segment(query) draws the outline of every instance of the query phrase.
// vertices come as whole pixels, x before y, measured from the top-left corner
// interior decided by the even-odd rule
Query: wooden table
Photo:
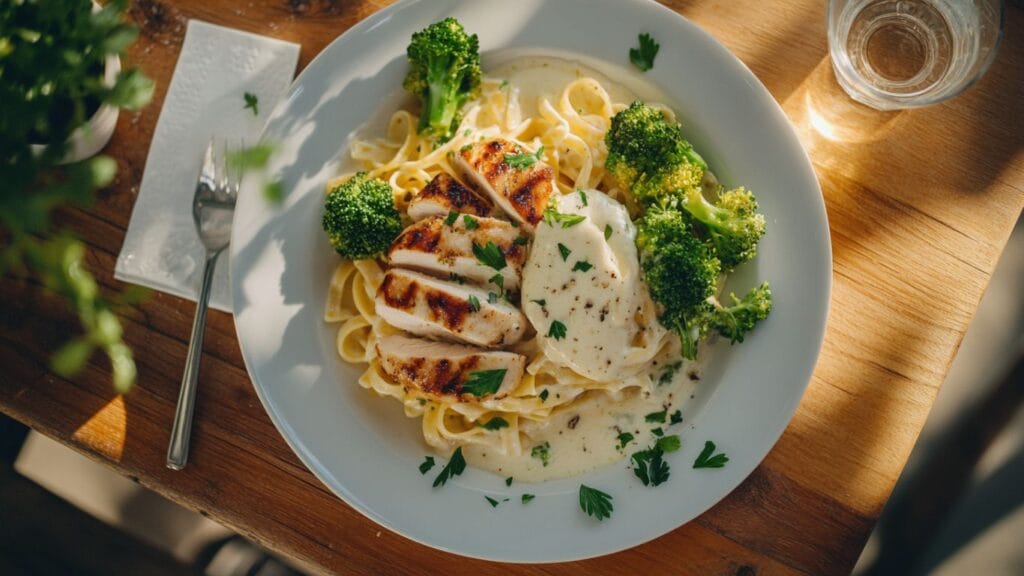
[[[230,315],[210,312],[190,465],[183,473],[166,470],[164,458],[194,304],[159,293],[132,311],[125,323],[127,341],[135,349],[140,373],[137,389],[123,398],[112,394],[107,364],[99,357],[70,382],[47,370],[48,354],[76,327],[73,318],[35,285],[0,280],[3,305],[0,358],[0,410],[157,491],[269,547],[327,572],[418,575],[431,569],[488,574],[608,573],[741,574],[840,574],[850,571],[905,463],[1024,202],[1024,9],[1008,7],[1004,44],[990,72],[969,92],[946,104],[894,115],[863,112],[836,95],[828,60],[821,0],[764,3],[757,0],[667,2],[718,38],[760,77],[794,122],[813,161],[827,204],[834,254],[834,293],[825,346],[808,390],[791,425],[760,467],[733,493],[695,521],[644,546],[603,558],[557,566],[510,566],[460,558],[416,544],[375,525],[328,492],[294,456],[263,412],[244,369]],[[62,219],[89,243],[88,263],[108,290],[120,289],[112,272],[142,175],[148,146],[190,17],[302,43],[300,66],[304,66],[332,39],[387,2],[297,0],[239,3],[229,0],[135,0],[131,14],[143,30],[132,56],[159,84],[154,102],[139,114],[124,113],[107,152],[119,161],[119,177],[90,210],[64,212]]]

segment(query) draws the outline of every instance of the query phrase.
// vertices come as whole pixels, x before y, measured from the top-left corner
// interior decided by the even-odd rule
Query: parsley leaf
[[[579,501],[581,509],[590,516],[597,518],[599,521],[610,517],[613,510],[612,497],[606,493],[594,488],[581,484],[579,491]]]
[[[716,448],[715,444],[711,441],[706,441],[704,448],[693,464],[693,468],[722,468],[730,459],[723,453],[712,455]]]
[[[451,478],[459,475],[465,470],[466,462],[462,454],[461,447],[458,447],[453,453],[450,459],[433,483],[433,487],[443,486]]]
[[[649,70],[653,67],[655,58],[661,46],[654,41],[653,37],[646,33],[643,33],[638,36],[639,47],[630,48],[629,52],[629,56],[631,63],[641,70],[645,72]]]
[[[584,206],[588,206],[588,198],[584,190],[579,190],[577,191],[580,196],[581,201]]]
[[[560,253],[562,257],[563,261],[566,261],[568,256],[570,255],[572,251],[562,243],[558,243],[557,246]]]
[[[565,338],[567,330],[566,326],[561,322],[556,320],[551,323],[547,336],[559,340]]]
[[[460,152],[466,152],[472,149],[472,144],[466,144],[460,148]]]
[[[578,224],[584,221],[586,217],[582,215],[567,213],[561,213],[553,206],[548,206],[543,213],[543,221],[553,227],[559,223],[563,229],[569,228]]]
[[[544,149],[543,145],[533,154],[528,153],[510,154],[506,154],[504,157],[504,162],[510,167],[514,169],[524,169],[531,166],[541,159]]]
[[[645,421],[649,423],[664,423],[666,419],[666,412],[668,412],[664,409],[658,412],[653,412],[645,415]]]
[[[550,443],[546,441],[542,444],[534,446],[531,450],[531,457],[541,460],[543,466],[545,467],[548,465],[550,458]]]
[[[444,223],[445,225],[450,226],[456,221],[459,215],[458,212],[450,211],[447,217],[445,218]]]
[[[664,451],[656,445],[654,447],[636,452],[631,457],[634,464],[633,472],[641,481],[646,486],[657,486],[666,481],[670,476],[669,465],[663,459]]]
[[[506,486],[511,486],[511,485],[513,481],[513,477],[510,476],[505,479],[505,482]]]
[[[475,312],[480,311],[480,303],[478,298],[474,295],[469,295],[468,299],[469,307],[470,311]]]
[[[425,474],[435,466],[435,459],[431,456],[426,456],[424,462],[419,465],[419,470],[421,474]]]
[[[546,306],[546,300],[544,299],[533,299],[535,300],[531,300],[531,302],[535,303],[542,307]]]
[[[656,443],[656,447],[666,453],[671,453],[677,451],[681,446],[681,442],[678,435],[660,437]]]
[[[529,502],[535,498],[535,495],[526,493],[524,493],[521,497],[522,504],[525,504]]]
[[[668,365],[659,377],[658,384],[663,385],[670,383],[672,379],[681,367],[682,362],[676,362],[676,363]]]
[[[617,438],[619,442],[617,448],[620,450],[624,449],[625,446],[634,439],[634,435],[628,432],[621,432]]]
[[[539,397],[543,403],[546,401],[549,395],[549,391],[546,388],[540,392]]]
[[[482,246],[474,242],[472,250],[474,255],[478,261],[487,266],[499,271],[505,268],[507,264],[505,257],[498,246],[493,242],[489,241],[486,245]]]
[[[587,272],[592,268],[592,264],[585,260],[581,260],[576,262],[572,270],[573,271],[580,271]]]
[[[664,430],[663,432],[662,428],[658,427],[651,430],[652,434],[657,437],[660,437],[664,435]]]
[[[529,240],[530,239],[526,236],[518,236],[513,242],[513,244],[521,246],[524,246],[528,244]]]
[[[252,109],[254,116],[258,116],[258,97],[254,94],[249,92],[245,92],[244,97],[245,105],[243,109]]]
[[[487,430],[494,431],[504,428],[508,428],[509,424],[504,418],[498,416],[492,418],[485,423],[477,425]]]
[[[463,220],[466,230],[473,230],[479,227],[479,222],[475,218],[467,214],[463,216]]]
[[[498,299],[498,295],[494,292],[489,292],[488,295],[488,303],[494,304],[497,303]]]
[[[485,496],[486,501],[493,507],[497,507],[499,503],[499,501],[489,496]]]
[[[462,387],[462,393],[474,395],[480,397],[490,394],[493,394],[499,389],[507,371],[506,369],[497,369],[493,370],[488,370],[471,372]]]
[[[677,410],[670,416],[670,425],[678,424],[682,422],[683,418],[682,415],[681,410]]]
[[[490,278],[489,278],[488,282],[492,283],[499,287],[499,289],[503,290],[503,286],[504,278],[502,274],[496,273]]]
[[[605,228],[604,229],[604,237],[606,241],[612,236],[613,232],[613,231],[610,225],[606,224]]]

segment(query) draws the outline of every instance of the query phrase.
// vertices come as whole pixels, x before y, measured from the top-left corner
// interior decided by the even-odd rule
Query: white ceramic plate
[[[282,207],[268,206],[254,190],[247,190],[238,203],[231,247],[234,312],[243,355],[257,393],[279,431],[310,470],[337,495],[377,523],[417,541],[458,554],[512,562],[548,562],[586,558],[625,549],[662,535],[701,514],[735,488],[761,461],[786,427],[810,378],[821,345],[830,295],[831,255],[824,203],[811,166],[786,118],[764,87],[740,61],[694,24],[653,2],[612,0],[412,1],[396,3],[359,23],[325,49],[296,80],[289,97],[272,115],[264,137],[282,146],[271,168],[290,191]],[[424,477],[416,468],[429,452],[421,437],[419,421],[405,418],[398,402],[374,397],[355,383],[362,368],[344,364],[335,354],[335,329],[322,321],[325,292],[337,260],[320,227],[324,182],[334,174],[348,134],[397,96],[406,68],[405,49],[411,33],[451,14],[480,37],[485,67],[512,49],[579,57],[629,87],[641,76],[629,67],[627,53],[641,31],[652,34],[662,46],[653,70],[642,76],[668,94],[692,141],[725,184],[743,184],[754,189],[770,224],[757,259],[735,275],[736,285],[747,287],[760,278],[771,280],[775,296],[775,311],[741,346],[717,345],[702,381],[701,396],[687,415],[682,450],[669,456],[672,479],[655,489],[642,486],[621,462],[576,478],[508,488],[495,474],[471,469],[439,490],[430,485],[440,466]],[[581,513],[576,494],[581,481],[613,495],[615,512],[601,523]],[[708,438],[731,458],[723,469],[693,471],[691,464]],[[484,495],[512,498],[495,510],[484,499]],[[518,502],[523,491],[538,495],[528,506]]]

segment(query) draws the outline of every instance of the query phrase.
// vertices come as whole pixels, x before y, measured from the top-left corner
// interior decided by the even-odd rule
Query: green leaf
[[[693,468],[722,468],[730,459],[723,453],[713,455],[716,449],[715,444],[710,440],[705,443],[704,448],[693,464]]]
[[[137,28],[133,26],[121,26],[107,35],[100,44],[100,51],[105,54],[119,54],[125,51],[136,39],[139,32]]]
[[[284,192],[284,187],[282,181],[276,180],[264,184],[262,188],[262,192],[265,199],[272,204],[280,204],[283,200]]]
[[[577,191],[580,197],[581,201],[584,206],[588,206],[588,198],[586,192],[581,189]]]
[[[681,410],[677,410],[670,416],[670,425],[680,424],[683,420]]]
[[[519,236],[512,242],[516,245],[524,246],[528,244],[529,240],[529,238],[525,236]]]
[[[504,278],[502,274],[498,273],[488,279],[488,282],[492,283],[499,287],[502,291],[504,288],[503,283],[504,285]]]
[[[117,171],[117,162],[112,158],[105,155],[100,155],[92,158],[87,161],[87,167],[91,184],[94,188],[102,188],[109,185],[113,180]]]
[[[568,256],[573,252],[568,247],[561,243],[558,243],[557,246],[563,261],[566,261]]]
[[[433,456],[426,456],[424,461],[419,466],[419,471],[424,475],[435,466],[435,461]]]
[[[634,439],[634,435],[628,432],[622,432],[616,437],[619,443],[617,447],[620,450],[624,449],[626,445]]]
[[[670,383],[680,368],[683,362],[676,362],[665,367],[665,369],[660,376],[658,382],[659,385],[664,385]]]
[[[657,437],[660,437],[664,435],[664,430],[663,432],[662,428],[658,427],[651,430],[652,434]]]
[[[466,214],[463,218],[464,225],[466,230],[473,230],[479,227],[479,222],[475,218],[470,215]]]
[[[502,417],[498,416],[499,417],[494,417],[487,421],[486,423],[480,424],[480,427],[492,431],[496,431],[508,427],[509,423]]]
[[[531,457],[541,460],[543,467],[547,467],[550,460],[550,443],[546,441],[542,444],[536,445],[531,449]]]
[[[504,162],[513,169],[524,169],[528,168],[540,160],[543,154],[544,147],[542,146],[533,154],[528,153],[512,154],[506,154],[504,157]]]
[[[266,143],[262,143],[249,147],[243,148],[229,152],[226,157],[227,164],[234,169],[243,170],[254,170],[261,169],[266,167],[275,149],[272,145]]]
[[[546,306],[546,300],[544,299],[534,299],[530,301],[534,303],[535,303],[542,307]]]
[[[511,486],[511,485],[513,481],[513,477],[510,476],[505,479],[505,482],[506,486]]]
[[[111,362],[114,388],[118,393],[125,393],[131,389],[136,379],[136,366],[132,357],[132,353],[128,346],[122,343],[117,343],[107,348],[107,354]]]
[[[604,229],[604,239],[607,241],[612,236],[613,232],[613,231],[610,225],[606,224],[605,228]]]
[[[466,467],[466,463],[460,447],[453,452],[451,457],[433,483],[433,487],[443,486],[451,478],[459,475],[463,473]]]
[[[666,453],[671,453],[677,451],[681,446],[681,442],[678,435],[670,435],[658,439],[655,446]]]
[[[444,225],[450,226],[454,224],[460,214],[456,213],[458,212],[450,211],[444,221]]]
[[[535,495],[526,493],[522,494],[521,499],[522,504],[525,504],[529,502],[535,498]]]
[[[586,272],[590,270],[593,266],[588,261],[584,260],[579,260],[581,261],[577,261],[571,271],[579,271]]]
[[[579,503],[582,510],[588,515],[600,520],[610,517],[613,510],[612,497],[606,493],[594,488],[581,484],[579,491]]]
[[[567,330],[566,325],[557,320],[556,320],[551,323],[547,336],[553,338],[556,340],[560,340],[566,337]]]
[[[564,230],[585,221],[586,217],[582,215],[567,213],[561,213],[553,206],[548,206],[543,213],[543,221],[553,227],[558,223]]]
[[[107,309],[100,309],[95,314],[95,324],[93,329],[90,334],[98,344],[102,346],[109,346],[121,341],[123,331],[120,322],[117,318],[114,313]]]
[[[653,67],[655,59],[660,48],[660,45],[654,41],[653,37],[646,33],[642,33],[638,37],[639,46],[629,50],[629,57],[632,64],[642,71],[648,71]]]
[[[645,486],[657,486],[666,481],[670,475],[670,471],[668,463],[663,460],[664,451],[656,445],[655,447],[639,451],[632,455],[631,459],[634,464],[633,471],[635,476],[637,476]]]
[[[471,372],[462,387],[462,393],[482,397],[497,392],[505,376],[507,369],[488,370]]]
[[[461,285],[465,283],[466,281],[465,277],[453,272],[449,272],[449,280],[454,281]]]
[[[55,352],[50,361],[52,370],[61,377],[68,378],[77,373],[85,364],[91,356],[96,346],[90,341],[84,338],[78,338],[68,342]]]
[[[115,84],[103,98],[104,102],[113,106],[129,110],[137,110],[149,103],[155,89],[155,82],[144,75],[137,69],[122,70],[118,75]]]
[[[486,245],[482,246],[474,242],[472,248],[474,255],[479,262],[498,271],[504,269],[507,265],[505,257],[498,246],[493,242],[488,241]]]
[[[255,94],[248,92],[244,92],[244,98],[245,104],[243,109],[251,109],[254,116],[258,116],[258,98]]]
[[[498,295],[494,292],[488,292],[488,303],[493,304],[497,303],[498,299]]]
[[[480,310],[480,303],[478,298],[474,295],[469,295],[468,300],[470,312],[476,312]]]
[[[495,508],[499,505],[499,501],[489,496],[484,496],[484,497],[488,503],[493,507],[491,508]]]
[[[663,409],[663,410],[657,412],[653,412],[645,415],[645,421],[649,423],[664,423],[666,419],[666,414],[667,410]]]
[[[549,390],[545,388],[540,392],[539,397],[540,398],[542,402],[545,402],[549,396]]]

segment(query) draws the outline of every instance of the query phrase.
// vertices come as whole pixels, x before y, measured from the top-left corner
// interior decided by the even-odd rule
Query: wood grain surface
[[[866,112],[838,94],[828,63],[823,1],[706,0],[665,4],[700,25],[735,53],[764,82],[795,125],[817,171],[826,200],[834,252],[834,293],[824,348],[808,390],[791,425],[760,467],[733,493],[698,519],[646,545],[603,558],[560,565],[505,565],[461,558],[416,544],[375,525],[328,492],[296,459],[263,412],[245,372],[230,315],[210,311],[190,463],[184,472],[167,471],[163,462],[195,304],[159,293],[130,311],[125,321],[126,339],[136,352],[139,370],[138,388],[124,398],[112,394],[107,364],[98,356],[73,380],[60,379],[47,370],[48,353],[76,329],[73,317],[34,283],[0,279],[0,410],[157,491],[319,571],[346,574],[419,574],[430,572],[501,574],[635,573],[699,575],[842,574],[850,571],[907,459],[1024,202],[1024,9],[1008,7],[1004,43],[990,72],[964,95],[939,106],[893,114]],[[231,0],[135,0],[130,14],[143,31],[132,59],[159,83],[154,102],[140,113],[123,113],[107,152],[119,161],[119,176],[90,209],[63,212],[60,219],[89,244],[88,262],[106,290],[119,290],[111,275],[141,179],[146,153],[190,17],[301,43],[300,67],[305,66],[329,41],[387,3],[358,0],[294,0],[238,2]]]

